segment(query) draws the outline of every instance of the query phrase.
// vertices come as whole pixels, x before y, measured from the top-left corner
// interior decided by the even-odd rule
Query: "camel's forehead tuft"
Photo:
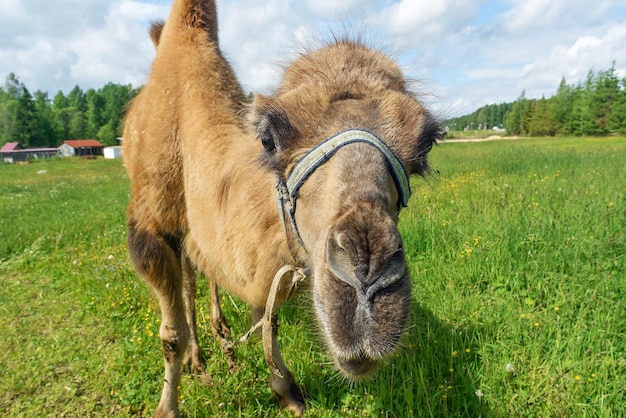
[[[285,69],[279,91],[279,95],[292,90],[303,84],[317,83],[325,85],[359,82],[365,84],[375,85],[382,88],[402,91],[406,90],[406,81],[399,67],[392,59],[382,52],[368,47],[359,42],[344,40],[329,44],[317,50],[304,53]]]

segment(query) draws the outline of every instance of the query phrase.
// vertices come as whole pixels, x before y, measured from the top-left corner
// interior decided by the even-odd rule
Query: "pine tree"
[[[504,125],[508,132],[513,135],[524,135],[523,122],[525,119],[525,115],[527,111],[527,100],[525,94],[525,90],[523,90],[519,97],[513,105],[511,109],[505,117],[505,123]]]
[[[34,101],[35,109],[35,119],[37,126],[37,130],[36,134],[32,139],[31,144],[42,147],[55,147],[59,140],[53,127],[53,121],[51,105],[46,92],[36,91]]]
[[[103,96],[94,89],[90,89],[85,93],[86,109],[86,128],[85,135],[89,138],[95,138],[98,136],[98,132],[104,123],[102,115],[105,107],[105,100]]]
[[[572,108],[572,100],[573,96],[571,87],[567,85],[565,77],[563,77],[558,87],[556,95],[552,97],[549,101],[550,106],[556,125],[557,132],[563,134],[567,133],[566,125],[568,120],[571,116]]]
[[[70,132],[70,125],[71,113],[69,110],[69,103],[62,91],[59,91],[54,97],[52,103],[52,117],[53,119],[52,124],[56,137],[61,140],[71,139]]]
[[[35,107],[33,97],[23,83],[22,84],[13,72],[7,78],[3,91],[0,121],[0,131],[2,134],[2,143],[11,142],[18,142],[23,146],[30,146],[32,138],[36,135],[37,128]]]
[[[607,125],[610,132],[618,133],[626,136],[626,78],[623,78],[620,83],[620,88],[616,91],[615,99],[612,105],[612,110]]]
[[[83,91],[81,90],[79,86],[75,86],[71,92],[67,96],[69,119],[69,137],[66,139],[84,139],[86,136],[87,126],[86,111],[87,109],[86,102]]]
[[[599,72],[593,80],[592,89],[590,100],[591,112],[593,116],[596,127],[594,134],[599,135],[603,135],[609,132],[608,124],[611,117],[613,106],[617,98],[619,90],[619,80],[615,71],[615,61],[609,70]]]
[[[528,134],[532,136],[554,136],[557,130],[557,124],[554,118],[551,107],[546,99],[543,96],[540,100],[535,102],[531,118],[528,124]]]

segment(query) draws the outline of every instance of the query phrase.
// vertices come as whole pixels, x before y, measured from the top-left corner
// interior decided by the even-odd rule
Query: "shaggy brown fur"
[[[165,385],[155,416],[178,416],[177,400],[181,369],[189,354],[196,370],[203,369],[195,331],[195,267],[211,279],[213,324],[222,336],[229,332],[216,300],[217,285],[250,304],[257,315],[264,309],[274,272],[287,263],[309,268],[314,310],[323,336],[338,369],[351,379],[368,376],[394,349],[405,328],[412,290],[397,224],[397,191],[383,154],[369,144],[357,143],[342,148],[307,180],[299,191],[296,220],[305,248],[289,239],[276,208],[275,177],[285,178],[293,165],[312,147],[340,131],[354,127],[372,132],[390,146],[410,173],[422,174],[427,168],[426,155],[439,133],[437,123],[412,95],[397,65],[383,54],[355,42],[339,41],[299,57],[285,72],[278,90],[271,96],[258,96],[247,117],[242,89],[219,49],[214,1],[175,0],[167,24],[154,26],[150,34],[157,50],[149,80],[133,103],[126,120],[124,136],[124,158],[131,181],[131,200],[128,211],[128,248],[137,271],[156,292],[162,311],[161,337],[165,362]],[[281,364],[281,376],[272,374],[271,383],[281,405],[301,415],[306,407],[292,374]]]

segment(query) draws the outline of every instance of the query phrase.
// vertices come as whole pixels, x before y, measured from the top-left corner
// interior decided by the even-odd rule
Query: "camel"
[[[305,410],[305,401],[292,373],[283,362],[276,339],[275,311],[290,295],[295,287],[282,283],[276,272],[286,271],[286,277],[305,281],[322,340],[339,372],[351,380],[368,377],[394,352],[407,325],[411,296],[411,284],[401,237],[397,227],[400,210],[407,205],[410,194],[409,175],[428,173],[427,154],[441,134],[437,120],[417,99],[399,68],[390,57],[357,41],[337,39],[316,50],[305,51],[286,68],[279,85],[272,95],[257,95],[253,103],[248,104],[236,76],[219,49],[216,10],[213,0],[175,0],[167,22],[153,25],[150,33],[157,50],[148,81],[129,107],[125,123],[123,153],[131,185],[131,197],[128,209],[128,249],[137,274],[152,288],[160,305],[162,320],[160,329],[166,381],[154,415],[158,417],[179,416],[178,391],[183,366],[189,361],[198,372],[203,369],[195,323],[196,271],[208,277],[212,296],[211,323],[219,338],[229,339],[229,328],[217,302],[218,287],[250,304],[255,320],[263,318],[262,333],[272,388],[281,407],[291,410],[299,417]]]

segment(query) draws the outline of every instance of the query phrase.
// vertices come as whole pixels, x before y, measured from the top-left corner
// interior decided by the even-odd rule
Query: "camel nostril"
[[[379,291],[390,288],[402,282],[407,276],[407,270],[404,253],[403,249],[399,249],[390,258],[380,274],[371,284],[367,289],[365,296],[367,300],[371,300]]]
[[[357,277],[355,271],[355,267],[351,256],[346,248],[340,244],[342,238],[339,233],[338,236],[327,240],[326,257],[330,269],[335,276],[354,288],[360,293],[364,293],[364,290],[360,280]]]

